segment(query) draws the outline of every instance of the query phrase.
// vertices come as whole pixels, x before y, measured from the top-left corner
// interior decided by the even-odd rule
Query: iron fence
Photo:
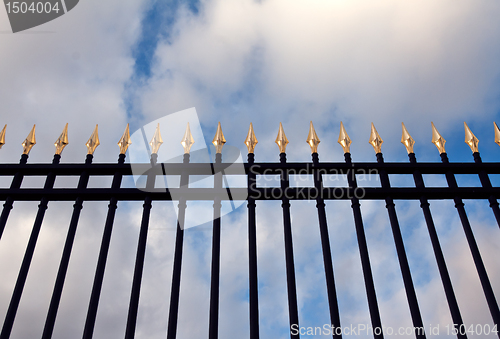
[[[60,164],[61,151],[67,143],[67,134],[63,133],[56,143],[56,153],[51,164],[28,164],[28,153],[35,142],[34,129],[23,144],[24,151],[19,164],[0,164],[0,176],[13,177],[9,188],[0,189],[0,200],[5,201],[0,218],[0,239],[16,201],[39,201],[38,209],[0,334],[1,339],[10,337],[46,210],[51,201],[75,201],[61,258],[41,338],[52,338],[81,210],[85,201],[105,201],[109,202],[82,338],[92,338],[94,330],[115,216],[119,201],[143,201],[143,206],[126,327],[125,338],[134,338],[135,334],[151,209],[155,202],[165,200],[178,200],[178,210],[167,334],[168,339],[176,338],[179,307],[185,217],[187,201],[213,201],[213,225],[209,321],[208,338],[218,338],[221,241],[221,202],[227,200],[246,200],[248,209],[248,291],[250,338],[259,338],[259,294],[257,256],[256,207],[261,201],[273,200],[282,201],[289,323],[298,327],[299,321],[291,219],[290,215],[291,203],[297,200],[312,200],[316,202],[331,325],[335,329],[342,329],[342,315],[339,310],[325,204],[348,199],[351,205],[374,338],[384,338],[382,324],[360,205],[361,200],[381,200],[385,202],[412,321],[415,328],[425,328],[422,318],[395,206],[395,200],[419,200],[425,220],[452,320],[458,330],[464,325],[430,208],[430,201],[446,199],[454,201],[480,281],[493,323],[498,327],[500,320],[498,304],[465,209],[463,199],[486,199],[500,227],[500,212],[497,200],[500,196],[500,188],[492,185],[489,175],[500,174],[500,163],[482,163],[477,147],[477,140],[466,125],[466,137],[473,152],[474,163],[450,163],[444,148],[444,141],[433,125],[433,141],[440,152],[442,163],[418,163],[413,152],[413,140],[403,125],[403,141],[408,151],[409,163],[385,162],[381,150],[382,141],[372,124],[371,142],[376,152],[376,162],[353,163],[349,149],[350,140],[342,124],[339,142],[344,150],[345,162],[320,162],[317,150],[319,140],[311,123],[308,141],[312,151],[311,162],[287,162],[286,155],[287,140],[281,125],[276,142],[280,148],[280,161],[275,163],[256,162],[253,151],[257,142],[251,126],[246,142],[249,151],[248,158],[241,171],[222,161],[221,150],[225,140],[219,125],[214,143],[217,149],[214,164],[190,163],[189,151],[192,140],[188,127],[183,143],[185,153],[182,163],[157,163],[157,150],[151,154],[151,164],[131,164],[125,162],[125,153],[129,144],[128,126],[120,142],[120,154],[117,163],[92,163],[93,153],[98,144],[97,129],[87,144],[89,152],[84,163]],[[148,178],[145,189],[122,187],[122,178],[134,175],[133,167]],[[326,187],[323,183],[323,174],[340,173],[347,178],[348,187]],[[414,176],[414,187],[392,187],[388,175],[405,174]],[[189,187],[189,177],[194,175],[214,176],[213,187],[206,188]],[[314,183],[313,187],[290,187],[290,176],[298,173],[312,176]],[[180,187],[154,188],[157,177],[166,175],[180,176]],[[481,187],[458,187],[455,176],[461,174],[479,176]],[[448,187],[426,187],[423,178],[427,174],[445,175]],[[261,175],[279,175],[280,187],[258,187],[256,178]],[[77,188],[54,188],[56,177],[79,176]],[[380,179],[381,187],[361,187],[355,177],[360,174],[374,176]],[[246,187],[223,187],[223,176],[245,176],[247,183]],[[23,178],[42,175],[46,179],[43,188],[22,188]],[[111,187],[88,188],[89,179],[94,176],[112,177]],[[159,134],[151,142],[153,151],[162,144]],[[416,331],[415,338],[426,338],[425,331]],[[332,331],[333,338],[342,338],[341,331]],[[458,331],[457,338],[467,338],[467,333]],[[298,338],[300,334],[290,330],[290,338]],[[0,140],[4,143],[5,128]]]

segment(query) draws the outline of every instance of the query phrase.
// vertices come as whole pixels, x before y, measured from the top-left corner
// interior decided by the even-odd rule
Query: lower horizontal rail
[[[491,197],[500,198],[500,188],[463,187],[457,188],[438,187],[428,188],[365,188],[329,187],[319,190],[314,187],[289,187],[283,190],[279,187],[262,187],[250,190],[250,197],[247,188],[224,188],[220,189],[208,188],[174,188],[168,189],[160,188],[146,191],[136,188],[122,188],[116,189],[108,188],[70,189],[66,188],[50,189],[0,189],[0,200],[14,199],[20,201],[39,201],[43,196],[50,201],[73,201],[80,196],[85,201],[106,201],[112,198],[122,201],[140,201],[148,197],[155,201],[166,201],[170,200],[177,201],[182,198],[188,200],[213,200],[217,198],[224,201],[231,200],[245,200],[249,197],[258,200],[280,200],[284,198],[291,200],[313,200],[319,198],[327,200],[348,200],[354,198],[361,200],[383,200],[389,196],[394,199],[403,200],[419,200],[423,195],[432,200],[452,199],[456,198],[469,199],[487,199]]]

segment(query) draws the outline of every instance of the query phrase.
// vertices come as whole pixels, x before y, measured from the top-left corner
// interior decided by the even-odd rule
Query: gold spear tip
[[[381,153],[381,146],[383,142],[382,138],[380,136],[375,128],[375,127],[372,121],[371,126],[371,132],[369,142],[373,147],[376,153]]]
[[[194,143],[195,142],[190,130],[190,126],[188,121],[185,133],[181,141],[181,143],[184,149],[184,153],[187,154],[189,154],[191,148]]]
[[[306,142],[310,145],[312,154],[313,153],[317,153],[318,146],[320,142],[320,140],[315,131],[312,121],[310,121],[310,127],[307,139],[306,138]]]
[[[340,132],[339,134],[338,143],[342,146],[344,153],[350,153],[350,148],[351,140],[348,135],[346,131],[342,122],[341,120],[340,125]]]
[[[415,143],[414,139],[411,136],[408,132],[403,122],[402,123],[402,134],[401,143],[403,143],[407,150],[408,154],[413,153],[414,153],[413,147]]]
[[[251,122],[250,124],[247,136],[244,142],[246,144],[248,151],[248,153],[254,153],[255,148],[258,142],[254,132],[253,125]]]
[[[23,154],[28,155],[32,147],[36,144],[35,133],[35,129],[36,125],[35,124],[27,137],[23,142],[22,144],[23,148]]]
[[[472,132],[466,123],[467,122],[464,122],[465,136],[465,143],[468,144],[471,149],[473,153],[479,152],[478,147],[479,140],[477,138]]]
[[[153,154],[157,154],[160,147],[163,142],[160,131],[160,124],[158,123],[153,137],[150,142],[151,149],[151,153]]]
[[[87,154],[88,154],[92,155],[97,147],[99,145],[100,145],[98,134],[98,126],[96,123],[96,126],[92,134],[86,144],[88,150]]]
[[[440,134],[437,130],[433,122],[431,122],[432,130],[432,143],[434,143],[440,153],[440,154],[445,153],[446,153],[445,149],[445,145],[446,141]]]
[[[278,134],[276,139],[275,142],[279,147],[280,153],[286,153],[286,147],[289,142],[286,136],[281,122],[280,123]]]
[[[128,148],[132,143],[130,139],[129,126],[129,124],[127,124],[126,128],[121,138],[118,143],[118,145],[120,148],[120,154],[125,154]]]
[[[65,147],[68,145],[68,130],[67,132],[68,127],[68,123],[67,122],[63,130],[63,131],[57,140],[56,140],[54,146],[55,144],[56,149],[55,154],[60,155]]]
[[[226,142],[226,140],[224,137],[221,127],[221,123],[219,121],[216,133],[212,142],[216,149],[216,153],[221,153],[223,146]]]
[[[497,143],[500,147],[500,130],[497,124],[495,123],[497,122],[494,122],[495,138],[495,143]]]
[[[5,143],[5,136],[7,124],[6,124],[0,133],[0,150]]]

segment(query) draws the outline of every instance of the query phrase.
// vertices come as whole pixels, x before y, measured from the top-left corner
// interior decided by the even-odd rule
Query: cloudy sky
[[[35,123],[37,144],[31,151],[29,163],[49,162],[54,152],[53,144],[67,122],[70,143],[63,153],[61,162],[83,162],[86,152],[85,143],[98,123],[101,143],[95,153],[94,162],[115,162],[118,155],[117,142],[128,122],[132,132],[165,116],[195,107],[203,136],[195,140],[198,146],[211,141],[220,120],[229,147],[240,149],[246,159],[245,137],[251,121],[259,142],[255,152],[257,161],[277,161],[279,151],[274,142],[281,121],[290,142],[287,151],[288,161],[310,161],[310,148],[305,142],[311,120],[321,140],[319,151],[321,161],[343,161],[343,153],[337,141],[341,120],[353,141],[351,151],[354,161],[376,161],[368,141],[372,121],[384,140],[383,150],[386,161],[407,161],[406,151],[400,142],[402,121],[416,141],[415,152],[419,161],[439,161],[439,153],[431,142],[431,120],[447,141],[446,148],[451,161],[472,162],[471,151],[464,142],[464,120],[480,140],[479,147],[484,161],[498,161],[500,149],[494,142],[493,124],[500,111],[500,3],[494,1],[450,0],[391,1],[337,0],[203,0],[199,1],[111,0],[81,0],[73,10],[49,23],[13,35],[5,10],[0,8],[0,128],[7,124],[6,143],[0,151],[1,163],[18,163],[24,139]],[[164,338],[168,316],[176,216],[173,204],[160,202],[153,204],[137,330],[137,338]],[[71,214],[72,203],[51,202],[48,208],[11,338],[34,338],[41,334]],[[142,203],[120,203],[114,228],[94,338],[120,338],[124,333]],[[286,338],[288,324],[282,219],[279,201],[257,204],[261,338]],[[82,332],[108,203],[84,203],[54,334],[55,338],[79,337]],[[248,338],[248,266],[246,208],[244,204],[222,218],[220,338]],[[292,202],[292,215],[300,320],[302,326],[321,326],[329,322],[326,290],[315,203]],[[412,326],[384,202],[364,201],[362,208],[382,321],[386,327]],[[327,202],[327,214],[342,325],[370,323],[350,202]],[[425,326],[440,324],[442,338],[451,319],[419,203],[396,201],[396,205]],[[458,216],[452,202],[438,201],[430,204],[465,324],[493,324]],[[207,336],[211,245],[211,223],[186,230],[178,338],[202,338]],[[0,243],[0,320],[6,311],[35,215],[38,202],[16,203]],[[486,201],[466,201],[466,207],[494,290],[500,297],[500,232]],[[447,185],[442,176],[427,176],[426,185]],[[459,185],[479,185],[477,178],[458,177]],[[161,126],[165,138],[185,126]],[[44,180],[26,179],[23,187],[42,185]],[[58,187],[77,185],[75,180],[57,180]],[[193,210],[210,212],[211,204],[191,206]],[[111,181],[96,177],[89,185]],[[393,178],[395,183],[408,184],[407,179]],[[11,185],[9,177],[0,183],[4,187]],[[361,184],[379,185],[375,179]],[[343,185],[332,179],[329,185]]]

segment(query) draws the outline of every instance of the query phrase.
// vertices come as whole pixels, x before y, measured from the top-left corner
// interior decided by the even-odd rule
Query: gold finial
[[[342,122],[341,120],[340,125],[340,132],[339,134],[338,143],[342,146],[344,153],[350,153],[350,148],[351,140],[348,135],[346,131]]]
[[[376,153],[381,153],[381,146],[383,142],[382,138],[380,136],[375,128],[375,127],[372,121],[371,126],[371,132],[369,142],[373,147]]]
[[[279,131],[276,139],[275,142],[279,147],[280,153],[285,153],[286,151],[286,147],[289,142],[286,136],[281,122],[280,121]]]
[[[313,153],[317,153],[317,149],[320,142],[320,140],[316,133],[315,129],[314,129],[312,121],[310,121],[310,127],[307,139],[306,138],[306,142],[310,145],[312,154]]]
[[[96,126],[92,134],[86,144],[88,150],[87,154],[88,154],[92,155],[97,147],[99,145],[100,145],[98,134],[98,126],[96,123]]]
[[[35,135],[35,126],[36,126],[35,124],[29,134],[25,140],[22,144],[23,148],[23,154],[28,155],[32,147],[36,144]]]
[[[126,127],[126,128],[121,138],[118,143],[118,145],[120,148],[120,154],[125,154],[128,148],[132,143],[130,140],[129,125],[128,123]]]
[[[445,145],[446,141],[439,133],[433,123],[434,122],[431,122],[432,130],[432,143],[434,143],[438,149],[440,153],[440,154],[445,153],[446,153],[445,149]]]
[[[479,141],[475,135],[472,132],[466,123],[467,122],[464,122],[465,136],[465,143],[468,144],[471,149],[473,153],[479,152],[478,149],[478,145]]]
[[[496,123],[497,122],[494,122],[495,138],[495,143],[497,143],[500,147],[500,130]]]
[[[221,153],[223,145],[226,143],[226,139],[225,139],[222,131],[220,122],[219,121],[216,133],[212,142],[216,149],[216,153]]]
[[[244,143],[246,144],[248,151],[248,153],[254,153],[255,148],[258,141],[255,135],[252,123],[250,123],[250,124],[247,136]]]
[[[0,150],[5,143],[5,136],[7,124],[6,124],[0,133]]]
[[[414,139],[411,137],[406,128],[403,122],[402,123],[402,134],[401,143],[403,143],[406,148],[408,154],[413,153],[414,153],[413,147],[415,143]]]
[[[68,130],[67,132],[68,127],[68,123],[66,123],[66,124],[63,131],[59,137],[54,144],[56,148],[55,154],[60,155],[65,147],[68,145]]]
[[[190,153],[190,149],[194,143],[194,139],[191,133],[190,128],[189,122],[188,121],[185,133],[181,141],[181,143],[184,148],[184,152],[185,154],[189,154]]]
[[[163,143],[160,132],[160,128],[159,123],[158,123],[153,137],[150,142],[151,149],[151,153],[153,154],[157,154],[158,151],[162,143]]]

